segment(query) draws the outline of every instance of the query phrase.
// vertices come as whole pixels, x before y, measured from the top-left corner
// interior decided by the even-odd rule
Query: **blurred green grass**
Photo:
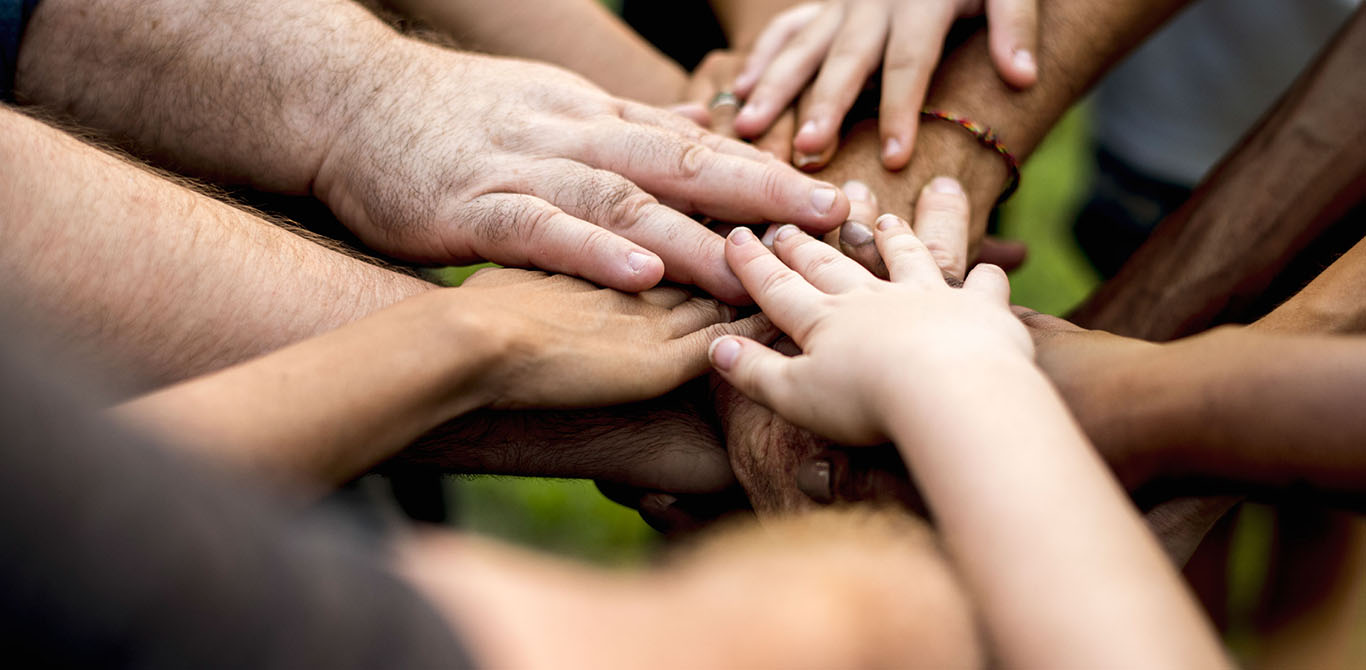
[[[523,545],[606,565],[626,565],[646,560],[659,545],[660,537],[632,512],[605,499],[590,482],[523,478],[473,476],[449,480],[453,519],[463,528]],[[1001,211],[1000,236],[1025,241],[1030,249],[1027,263],[1011,276],[1016,302],[1043,312],[1062,315],[1083,299],[1099,280],[1074,243],[1070,231],[1071,221],[1086,190],[1091,171],[1084,109],[1079,107],[1066,116],[1023,168],[1021,189]],[[455,285],[482,266],[443,269],[442,280]]]

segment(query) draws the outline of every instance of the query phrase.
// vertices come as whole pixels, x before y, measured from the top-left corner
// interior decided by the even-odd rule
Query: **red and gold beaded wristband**
[[[929,108],[924,108],[921,113],[922,118],[942,120],[957,125],[972,134],[983,146],[996,152],[1004,159],[1009,173],[1007,184],[997,201],[998,205],[1006,201],[1018,188],[1020,181],[1019,161],[1000,140],[992,128],[948,112]]]

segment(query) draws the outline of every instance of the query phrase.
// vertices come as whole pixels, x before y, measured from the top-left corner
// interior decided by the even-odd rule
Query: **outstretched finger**
[[[923,106],[931,76],[937,65],[945,39],[954,19],[952,8],[943,2],[904,2],[898,4],[893,16],[883,64],[882,95],[879,111],[879,127],[882,140],[882,160],[885,167],[895,170],[905,167],[910,159]]]
[[[841,227],[838,240],[841,251],[875,275],[886,280],[888,276],[886,267],[883,262],[874,242],[873,226],[880,212],[875,194],[862,182],[852,180],[842,185],[842,190],[850,200],[851,206],[849,218]]]
[[[789,409],[787,399],[790,393],[790,384],[787,378],[787,368],[794,360],[748,338],[726,336],[718,338],[711,343],[709,357],[712,365],[724,380],[752,400],[780,414]]]
[[[888,31],[888,11],[881,3],[860,3],[852,6],[830,47],[829,51],[809,92],[804,95],[798,132],[793,141],[794,153],[800,156],[819,156],[836,145],[843,120],[871,74],[881,61]]]
[[[662,204],[628,180],[612,172],[592,168],[570,160],[557,159],[544,162],[539,169],[528,174],[522,185],[533,195],[552,203],[570,215],[590,222],[648,249],[664,263],[664,277],[676,282],[697,285],[722,300],[741,301],[745,298],[744,290],[724,262],[723,239],[691,218]],[[614,289],[638,291],[649,286],[630,289],[604,283]],[[549,256],[550,249],[540,253]]]
[[[986,0],[990,49],[993,61],[1002,78],[1009,84],[1018,88],[1028,88],[1038,81],[1038,67],[1036,58],[1038,37],[1038,0]]]
[[[907,222],[893,214],[883,214],[876,224],[875,238],[878,249],[888,268],[891,281],[902,283],[918,283],[926,285],[943,285],[943,276],[928,249],[916,236]]]
[[[757,38],[742,70],[733,82],[733,92],[743,98],[749,95],[762,74],[781,50],[783,46],[820,14],[824,8],[821,2],[809,2],[786,10],[774,17]]]
[[[732,231],[726,242],[726,260],[749,294],[778,328],[792,336],[799,345],[805,340],[805,335],[814,324],[823,294],[770,252],[749,229],[741,227]]]
[[[730,222],[786,221],[820,233],[838,227],[848,214],[848,200],[832,185],[806,176],[751,147],[760,157],[750,158],[720,152],[709,146],[718,142],[734,142],[709,134],[710,141],[696,141],[661,128],[619,123],[595,127],[573,141],[572,155],[591,166],[618,173],[663,201],[689,213],[700,213]]]
[[[963,285],[963,290],[975,292],[1003,305],[1009,305],[1010,297],[1010,287],[1009,280],[1004,270],[993,264],[977,264],[969,274]]]
[[[877,281],[872,275],[856,262],[832,247],[803,233],[794,226],[789,224],[781,227],[775,235],[774,250],[780,259],[818,289],[828,293],[841,293]]]
[[[819,15],[788,41],[761,75],[735,120],[736,131],[743,137],[752,137],[763,133],[773,122],[784,108],[788,107],[817,71],[827,52],[843,20],[844,9],[840,3],[828,3]]]
[[[473,234],[464,243],[475,256],[504,265],[536,268],[583,277],[601,285],[629,292],[643,291],[657,284],[664,275],[664,266],[659,257],[645,248],[603,228],[568,214],[552,204],[534,196],[513,194],[492,194],[475,198],[460,214],[470,225],[464,228]]]
[[[925,186],[917,200],[913,228],[916,235],[931,253],[942,272],[960,279],[965,275],[970,219],[969,202],[960,184],[954,179],[947,177],[936,177]]]

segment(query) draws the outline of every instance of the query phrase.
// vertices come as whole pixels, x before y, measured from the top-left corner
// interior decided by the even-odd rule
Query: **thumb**
[[[783,401],[788,389],[786,366],[791,365],[791,359],[748,338],[733,336],[723,336],[713,341],[709,350],[709,357],[714,367],[727,382],[749,398],[781,414]]]

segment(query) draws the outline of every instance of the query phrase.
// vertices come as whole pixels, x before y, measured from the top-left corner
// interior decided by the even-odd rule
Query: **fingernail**
[[[838,191],[832,187],[827,186],[815,189],[812,193],[811,202],[818,214],[825,214],[830,212],[838,196]]]
[[[786,224],[779,228],[776,234],[775,240],[780,241],[786,240],[798,232],[798,228],[794,225],[790,224]]]
[[[628,254],[627,261],[628,266],[633,273],[638,273],[645,269],[651,258],[649,255],[634,251]]]
[[[762,103],[755,102],[746,104],[736,116],[736,122],[754,122],[758,120],[761,115],[762,109]]]
[[[748,227],[740,226],[731,231],[729,237],[730,241],[737,246],[743,246],[755,240],[756,238],[752,231]]]
[[[816,154],[795,153],[793,160],[795,167],[802,168],[818,163],[820,160],[820,156]]]
[[[902,225],[902,220],[898,217],[892,214],[883,214],[878,219],[876,225],[879,230],[887,231],[897,226]]]
[[[883,155],[886,159],[899,154],[903,148],[900,139],[894,138],[889,138],[884,142]]]
[[[1012,61],[1016,68],[1031,73],[1036,71],[1036,63],[1033,54],[1029,51],[1025,49],[1016,49],[1012,56]]]
[[[866,201],[871,199],[871,190],[863,183],[856,180],[851,180],[844,183],[842,189],[847,197],[856,201]]]
[[[818,124],[814,119],[807,121],[802,125],[797,134],[798,136],[805,135],[812,135],[818,132]]]
[[[815,460],[802,463],[797,473],[797,486],[800,491],[815,501],[824,504],[833,503],[833,493],[831,487],[831,463],[827,460]]]
[[[651,493],[643,496],[640,501],[640,506],[642,510],[657,514],[662,513],[677,503],[677,498],[673,495],[662,493]]]
[[[761,239],[762,244],[767,248],[772,249],[776,234],[779,227],[777,224],[770,224],[767,228]]]
[[[736,339],[729,337],[723,337],[713,341],[709,355],[714,365],[722,371],[729,371],[735,363],[740,353],[741,345]]]
[[[959,182],[953,178],[940,176],[933,179],[929,184],[929,190],[936,193],[959,195],[963,195],[963,190]]]
[[[670,112],[687,117],[694,113],[708,111],[705,106],[698,103],[684,103],[671,106],[667,108]]]
[[[865,225],[861,223],[853,221],[848,221],[841,227],[840,238],[841,242],[853,246],[861,246],[867,244],[873,240],[874,236],[871,230]]]

